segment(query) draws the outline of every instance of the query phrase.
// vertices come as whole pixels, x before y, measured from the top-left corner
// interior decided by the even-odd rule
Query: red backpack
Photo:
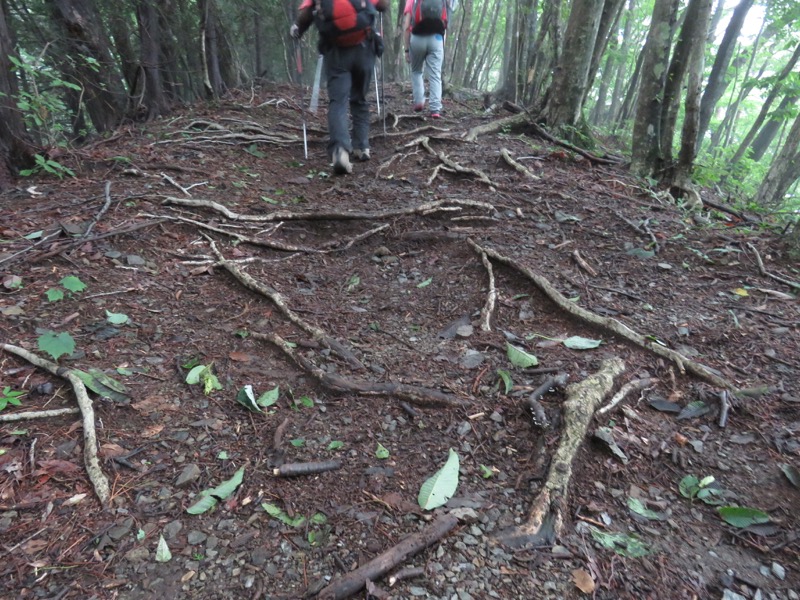
[[[316,0],[315,23],[322,39],[329,42],[335,42],[337,38],[347,34],[369,29],[373,26],[377,11],[370,0]]]

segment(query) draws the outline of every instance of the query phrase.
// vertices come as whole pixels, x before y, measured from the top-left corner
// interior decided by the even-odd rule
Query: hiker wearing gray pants
[[[403,25],[406,61],[411,65],[412,94],[414,111],[420,112],[424,109],[425,97],[424,79],[427,78],[428,82],[430,117],[436,119],[442,115],[442,70],[444,59],[444,34],[446,30],[449,8],[447,0],[406,0],[403,17]]]

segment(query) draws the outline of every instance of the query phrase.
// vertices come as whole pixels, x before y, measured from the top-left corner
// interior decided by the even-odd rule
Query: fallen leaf
[[[150,427],[144,429],[141,434],[143,438],[151,438],[161,433],[164,428],[164,425],[160,424],[158,425],[154,425]]]
[[[595,583],[590,573],[582,569],[576,569],[572,571],[573,580],[577,588],[582,592],[586,594],[593,593],[596,587]]]
[[[252,362],[252,356],[247,353],[241,352],[233,351],[229,353],[229,358],[234,361],[243,362]]]

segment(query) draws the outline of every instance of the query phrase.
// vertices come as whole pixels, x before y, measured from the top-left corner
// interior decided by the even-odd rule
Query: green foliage
[[[20,406],[21,404],[19,398],[27,393],[23,391],[13,391],[10,386],[5,386],[1,392],[0,390],[0,411],[4,410],[7,406],[9,404],[16,406]]]
[[[206,365],[200,364],[193,367],[187,375],[186,379],[186,383],[190,385],[202,384],[205,395],[209,395],[212,391],[224,389],[212,370],[212,365]]]
[[[75,342],[71,335],[65,332],[57,333],[50,331],[45,331],[37,340],[37,345],[40,350],[50,355],[55,360],[64,355],[71,355],[75,350]]]
[[[24,177],[32,176],[44,172],[55,176],[62,180],[66,176],[74,178],[76,174],[71,170],[58,162],[47,158],[39,154],[34,155],[35,164],[32,168],[20,170],[19,174]]]

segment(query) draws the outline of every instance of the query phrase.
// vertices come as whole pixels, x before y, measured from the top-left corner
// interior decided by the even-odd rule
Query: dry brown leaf
[[[21,545],[20,548],[21,551],[26,554],[34,554],[40,551],[45,549],[50,543],[46,540],[40,540],[34,539],[26,542]]]
[[[577,588],[582,592],[586,594],[589,594],[594,592],[596,585],[590,573],[583,569],[576,569],[572,571],[573,580]]]
[[[157,394],[155,395],[149,396],[140,401],[132,403],[131,407],[139,412],[148,413],[156,411],[174,411],[179,409],[163,396]]]
[[[146,438],[150,438],[155,436],[161,433],[164,428],[164,424],[158,424],[144,429],[142,432],[142,436]]]
[[[129,451],[115,443],[106,443],[101,445],[99,450],[99,454],[101,458],[111,458],[121,456]]]
[[[688,438],[685,436],[681,434],[676,432],[674,435],[674,439],[677,444],[682,447],[685,446],[688,442]]]
[[[241,352],[233,351],[229,353],[229,358],[234,361],[243,362],[252,362],[252,356],[247,353]]]

